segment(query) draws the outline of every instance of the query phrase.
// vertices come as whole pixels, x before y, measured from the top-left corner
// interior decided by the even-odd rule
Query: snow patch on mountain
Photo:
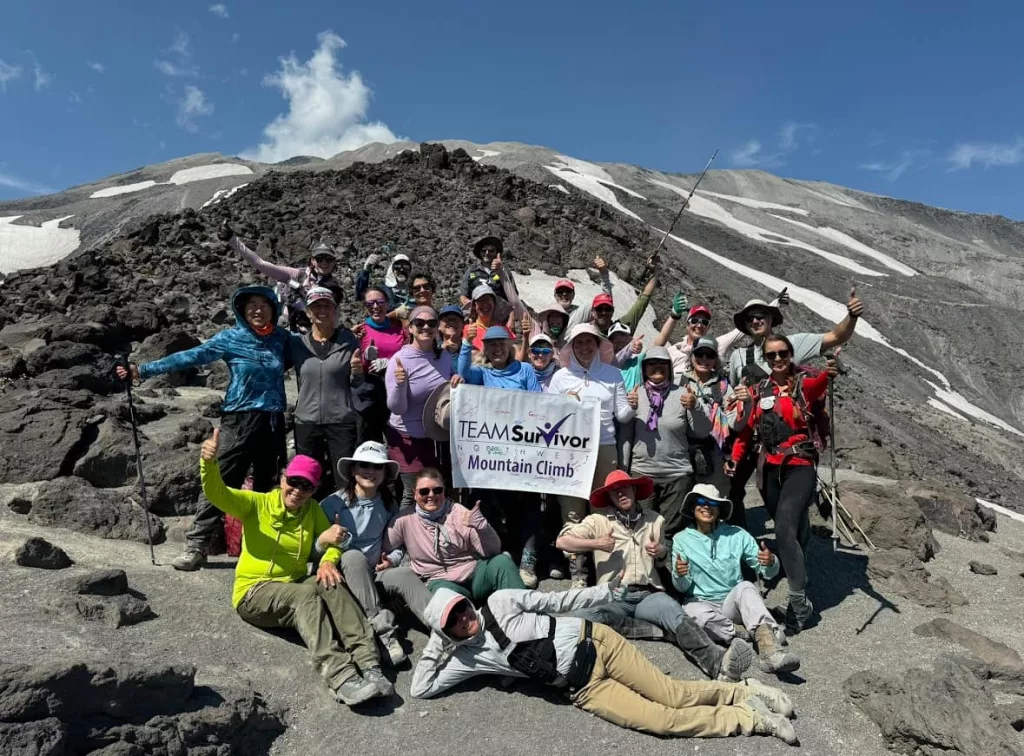
[[[817,227],[789,218],[769,213],[773,217],[804,229],[836,242],[856,252],[872,258],[883,265],[906,276],[912,276],[917,275],[917,271],[887,255],[874,249],[845,233],[829,227]]]
[[[621,204],[609,187],[617,189],[637,198],[647,200],[643,195],[615,183],[610,174],[604,169],[592,163],[563,155],[556,155],[556,164],[543,167],[562,180],[588,193],[633,218],[643,222],[639,216]]]
[[[167,182],[158,182],[151,180],[97,190],[90,195],[90,199],[95,199],[116,196],[145,190],[154,186],[177,185],[182,185],[193,182],[242,175],[254,175],[252,169],[244,165],[227,163],[193,167],[176,171]]]
[[[477,148],[475,152],[482,153],[477,156],[473,156],[473,160],[479,161],[487,158],[496,157],[502,154],[500,151],[491,150],[482,148]]]
[[[705,190],[701,190],[699,194],[710,196],[756,209],[775,210],[794,213],[804,216],[809,216],[809,211],[797,207],[760,200],[725,194]]]
[[[117,196],[142,191],[158,184],[153,179],[141,182],[118,186],[114,186],[99,190],[91,194],[89,198],[101,198]]]
[[[961,421],[969,423],[968,418],[964,417],[947,405],[933,397],[931,397],[926,400],[926,404],[943,413],[951,416]]]
[[[566,194],[570,194],[569,190],[561,184],[549,184],[548,187],[562,192]]]
[[[41,226],[23,225],[15,225],[14,221],[23,216],[14,216],[0,217],[0,272],[5,274],[21,269],[32,268],[50,265],[62,259],[76,250],[80,243],[80,230],[73,228],[60,228],[60,223],[74,216],[70,215],[43,222]]]
[[[979,498],[974,499],[981,505],[1018,522],[1024,522],[1024,516],[1020,513],[1012,511],[1004,507],[989,501]]]
[[[214,193],[213,197],[202,205],[201,208],[206,208],[232,196],[239,190],[249,185],[248,183],[243,183],[229,189],[218,190]]]
[[[941,388],[930,381],[926,381],[933,389],[938,399],[961,413],[995,426],[1013,434],[1024,437],[1023,433],[999,418],[972,404],[963,396],[957,392],[952,390],[948,382],[944,381],[946,388]]]

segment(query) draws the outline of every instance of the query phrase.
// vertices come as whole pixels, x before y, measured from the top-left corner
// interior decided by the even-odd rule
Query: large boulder
[[[59,547],[40,537],[33,537],[28,539],[16,549],[14,557],[15,563],[21,566],[52,570],[70,567],[74,563],[64,550]]]
[[[43,483],[29,503],[27,515],[29,522],[43,526],[60,527],[104,538],[135,541],[144,543],[148,542],[148,535],[145,511],[137,504],[125,489],[98,489],[90,486],[79,478],[59,478]],[[165,537],[165,526],[157,516],[149,515],[154,543],[161,543]]]
[[[878,725],[889,748],[900,753],[917,756],[1019,756],[1023,753],[1019,738],[982,678],[969,664],[950,659],[936,663],[934,670],[911,669],[902,674],[891,675],[872,670],[855,673],[843,685],[844,691],[853,703]]]
[[[962,646],[987,665],[994,673],[1024,673],[1024,663],[1017,652],[1008,646],[962,626],[945,618],[937,618],[929,622],[915,627],[913,633],[921,637],[933,637],[942,638]]]
[[[186,447],[172,450],[160,450],[145,454],[143,461],[150,511],[158,515],[167,516],[192,515],[197,511],[201,488],[198,464],[198,451]]]
[[[134,481],[137,476],[135,451],[131,428],[108,417],[104,422],[99,425],[96,437],[90,444],[83,456],[78,459],[73,468],[73,473],[99,488],[116,488]]]
[[[181,329],[165,329],[147,337],[138,347],[132,355],[134,361],[139,364],[150,362],[161,359],[175,353],[199,346],[201,342],[193,335]],[[179,386],[187,384],[196,371],[194,369],[163,375],[166,385]]]
[[[58,390],[50,392],[24,391],[5,394],[0,416],[0,447],[4,450],[0,457],[0,483],[17,483],[47,480],[72,473],[75,464],[97,434],[96,425],[103,417],[94,415],[94,398],[87,392]]]
[[[866,533],[876,547],[882,549],[903,548],[922,561],[928,561],[938,551],[938,546],[927,520],[915,501],[904,496],[898,487],[873,485],[856,482],[844,483],[840,491],[840,499]]]
[[[885,588],[922,606],[939,609],[945,612],[950,612],[953,606],[968,605],[968,599],[951,586],[945,578],[932,576],[923,563],[906,549],[892,549],[887,551],[874,552],[869,555],[867,571],[872,580],[884,581]]]
[[[915,502],[926,517],[932,527],[949,534],[971,540],[989,541],[988,533],[996,530],[996,519],[995,514],[981,506],[976,499],[953,489],[943,489],[915,484],[911,484],[904,493]]]

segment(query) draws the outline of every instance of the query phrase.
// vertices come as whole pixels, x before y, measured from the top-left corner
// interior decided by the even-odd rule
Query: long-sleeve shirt
[[[371,500],[357,498],[354,504],[349,503],[347,495],[341,490],[324,499],[320,505],[329,523],[338,523],[348,531],[349,537],[342,545],[345,551],[358,550],[364,554],[371,568],[375,568],[380,562],[382,553],[386,552],[392,566],[398,566],[404,557],[404,552],[400,549],[391,549],[386,542],[387,529],[397,515],[397,511],[388,509],[380,495]]]
[[[237,252],[259,272],[267,277],[284,284],[294,280],[302,284],[301,280],[305,269],[271,263],[260,257],[253,251],[245,245],[236,234],[228,242],[229,246]]]
[[[265,493],[228,488],[223,481],[217,461],[200,461],[200,473],[203,491],[210,503],[222,511],[239,519],[243,528],[242,551],[236,566],[232,605],[237,607],[251,589],[263,582],[293,582],[305,577],[310,553],[319,535],[329,528],[329,522],[317,502],[311,499],[297,513],[287,511],[282,501],[280,489]],[[342,553],[333,546],[325,550],[321,560],[337,564]]]
[[[774,399],[774,408],[764,409],[762,405],[763,397],[755,397],[749,415],[749,421],[739,432],[732,448],[732,459],[737,463],[742,460],[748,451],[753,438],[754,431],[765,412],[776,412],[794,433],[785,443],[788,447],[810,439],[806,422],[802,413],[787,390],[772,381],[769,383]],[[828,385],[828,373],[823,371],[815,375],[805,374],[801,380],[802,388],[806,404],[809,405],[825,396]],[[812,460],[792,455],[767,453],[764,462],[774,465],[814,465]]]
[[[516,390],[540,392],[541,388],[536,372],[532,365],[512,359],[505,368],[500,369],[474,365],[472,359],[473,347],[469,344],[463,341],[458,360],[458,373],[469,384]]]
[[[500,538],[478,509],[470,510],[449,501],[449,511],[439,524],[421,517],[415,510],[404,512],[391,523],[385,537],[387,546],[392,549],[405,549],[409,557],[411,569],[424,580],[444,580],[462,582],[472,577],[479,559],[494,556],[501,551]]]
[[[569,321],[565,330],[567,334],[577,324],[590,322],[592,313],[592,302],[588,301],[578,305],[574,303],[565,309],[569,317]],[[612,283],[607,268],[600,274],[600,284],[602,292],[611,296],[613,292]]]
[[[548,393],[557,394],[567,394],[575,391],[580,398],[592,397],[600,401],[600,445],[616,444],[615,422],[628,423],[634,419],[635,412],[629,404],[620,371],[613,366],[602,362],[596,357],[589,368],[583,368],[573,355],[570,359],[570,365],[555,372],[548,387]]]
[[[779,561],[777,557],[771,566],[762,566],[758,560],[758,544],[744,528],[721,523],[707,536],[691,526],[674,535],[670,565],[673,583],[680,592],[698,599],[718,603],[724,601],[728,594],[742,579],[741,564],[745,563],[765,579],[773,578],[779,572]],[[678,576],[675,571],[676,556],[689,563],[688,576]]]
[[[593,550],[597,583],[604,584],[611,580],[620,571],[624,571],[622,583],[629,586],[647,586],[660,590],[664,588],[656,566],[665,564],[665,556],[657,560],[647,553],[646,546],[651,542],[666,546],[666,557],[669,545],[664,542],[664,518],[656,512],[644,510],[640,523],[634,528],[628,528],[612,514],[595,513],[587,516],[579,523],[566,523],[560,534],[586,539],[597,539],[609,534],[614,538],[615,546],[612,552]]]
[[[688,336],[675,344],[666,345],[672,360],[673,372],[678,376],[690,370],[690,357],[695,341]],[[736,328],[716,338],[718,353],[723,361],[727,355],[732,348],[745,334]],[[777,297],[768,304],[773,307],[779,307],[779,301]],[[737,381],[731,385],[738,385]]]
[[[551,616],[555,616],[554,646],[558,672],[564,676],[568,674],[578,645],[584,620],[561,615],[608,603],[613,599],[607,584],[587,588],[550,593],[533,590],[505,589],[494,592],[487,600],[487,605],[501,630],[512,643],[503,651],[493,636],[485,630],[482,618],[480,632],[471,638],[456,641],[443,633],[441,621],[444,609],[454,601],[464,599],[453,591],[441,587],[432,597],[424,614],[431,628],[431,635],[414,670],[410,691],[412,697],[429,698],[475,676],[488,674],[521,678],[526,676],[511,667],[507,659],[517,644],[547,637]]]
[[[453,373],[452,357],[450,353],[443,349],[438,357],[433,351],[423,351],[412,345],[406,345],[390,360],[385,375],[385,383],[387,394],[387,406],[391,413],[389,424],[396,430],[415,439],[425,437],[422,415],[425,403],[434,389],[450,379]],[[407,380],[400,386],[395,379],[395,371],[400,360],[407,374]]]
[[[361,375],[351,376],[351,360],[357,343],[354,335],[346,328],[339,328],[326,346],[327,352],[322,358],[313,346],[311,334],[300,335],[292,334],[289,338],[289,363],[295,367],[299,393],[295,408],[295,422],[307,424],[337,424],[354,420],[357,412],[366,408],[372,397],[372,389]]]
[[[704,437],[710,432],[710,423],[703,412],[686,410],[680,402],[684,392],[678,384],[672,383],[665,397],[663,409],[656,429],[650,430],[647,424],[651,409],[647,388],[641,385],[638,392],[638,408],[632,424],[632,461],[630,469],[632,473],[646,475],[659,480],[673,480],[693,473],[689,452],[689,436]]]

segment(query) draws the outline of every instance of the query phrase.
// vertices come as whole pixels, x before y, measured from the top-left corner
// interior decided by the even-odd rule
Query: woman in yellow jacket
[[[203,491],[212,504],[243,523],[242,552],[236,567],[232,604],[243,620],[259,628],[284,627],[295,629],[311,652],[313,663],[340,702],[352,706],[374,697],[393,693],[393,685],[383,676],[372,630],[358,604],[344,587],[338,565],[344,533],[340,525],[330,525],[319,504],[310,498],[320,483],[321,465],[313,458],[297,454],[280,478],[280,488],[266,493],[229,489],[222,480],[217,458],[219,429],[202,445],[200,468]],[[317,539],[326,548],[314,579],[307,572],[310,551]],[[335,637],[332,621],[340,637]]]

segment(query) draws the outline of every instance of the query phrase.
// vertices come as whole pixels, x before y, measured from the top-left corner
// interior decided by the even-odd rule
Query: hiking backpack
[[[812,449],[807,448],[807,441],[793,448],[792,455],[816,460],[819,455],[827,448],[830,436],[830,419],[826,403],[827,395],[808,404],[803,389],[803,381],[805,377],[813,377],[821,374],[812,368],[801,366],[797,370],[796,378],[791,396],[806,425]],[[785,423],[784,419],[777,413],[778,402],[770,411],[763,411],[757,429],[762,446],[769,453],[778,454],[788,439],[797,433]],[[754,401],[759,401],[761,397],[774,396],[770,378],[766,378],[758,384]]]

